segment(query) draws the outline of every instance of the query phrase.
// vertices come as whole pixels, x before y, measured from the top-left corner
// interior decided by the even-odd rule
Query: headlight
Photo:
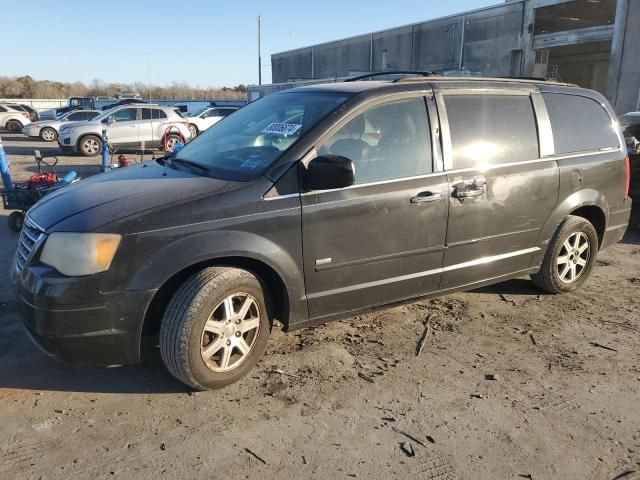
[[[121,235],[113,234],[71,233],[53,233],[47,238],[40,258],[41,262],[54,268],[64,275],[69,276],[81,276],[94,274],[108,270],[121,240]]]

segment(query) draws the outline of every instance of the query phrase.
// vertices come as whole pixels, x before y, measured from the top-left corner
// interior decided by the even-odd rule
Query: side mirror
[[[304,185],[307,190],[325,190],[343,188],[353,185],[355,181],[355,167],[352,161],[345,157],[337,155],[323,155],[315,158],[309,162],[304,177]]]
[[[106,122],[104,122],[108,125],[115,123],[115,120],[113,116],[110,116],[106,118]]]

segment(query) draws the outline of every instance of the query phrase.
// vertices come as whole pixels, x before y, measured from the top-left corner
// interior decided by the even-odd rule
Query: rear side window
[[[539,159],[539,150],[537,128],[532,103],[529,96],[521,95],[445,95],[444,99],[449,123],[453,153],[453,169],[482,167],[491,164],[499,164]]]
[[[143,108],[142,111],[142,120],[151,120],[152,118],[151,109],[147,108]]]
[[[166,113],[162,110],[158,109],[153,109],[152,114],[152,118],[155,119],[166,119],[167,117]]]
[[[6,108],[5,108],[1,106],[0,107],[0,112],[7,112]]]
[[[543,93],[554,136],[555,152],[559,154],[598,150],[608,148],[619,148],[619,140],[610,117],[602,106],[597,102],[589,98],[575,95]]]

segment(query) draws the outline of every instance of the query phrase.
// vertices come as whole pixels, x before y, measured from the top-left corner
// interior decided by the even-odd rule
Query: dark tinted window
[[[619,140],[610,117],[599,103],[589,98],[573,95],[543,93],[553,131],[554,137],[555,151],[559,154],[619,147]]]
[[[229,115],[235,111],[235,109],[219,109],[220,114],[225,117]]]
[[[152,118],[151,109],[147,108],[143,108],[142,111],[142,120],[151,120]]]
[[[421,98],[397,101],[374,107],[353,119],[332,136],[320,149],[319,153],[345,156],[354,162],[356,183],[363,183],[415,176],[432,172],[432,163],[429,128],[425,101]]]
[[[152,118],[155,119],[166,119],[167,117],[166,113],[162,110],[158,109],[153,109],[152,112]]]
[[[0,106],[0,112],[7,112],[7,109],[3,108],[5,107]]]
[[[69,115],[67,118],[70,121],[81,121],[86,119],[85,114],[82,112],[77,112]]]
[[[481,167],[487,164],[497,164],[539,159],[539,151],[537,130],[532,103],[529,96],[503,95],[453,95],[445,97],[453,150],[453,168],[464,168]]]

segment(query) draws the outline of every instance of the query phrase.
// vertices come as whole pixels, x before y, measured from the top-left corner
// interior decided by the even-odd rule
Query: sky
[[[358,0],[282,1],[156,0],[111,0],[100,2],[96,0],[0,0],[4,48],[0,68],[0,76],[29,75],[35,79],[90,83],[95,78],[108,82],[134,83],[139,82],[165,86],[177,81],[204,88],[257,83],[257,16],[262,15],[262,46],[263,84],[271,81],[270,54],[369,32],[417,22],[496,4],[502,0]]]

